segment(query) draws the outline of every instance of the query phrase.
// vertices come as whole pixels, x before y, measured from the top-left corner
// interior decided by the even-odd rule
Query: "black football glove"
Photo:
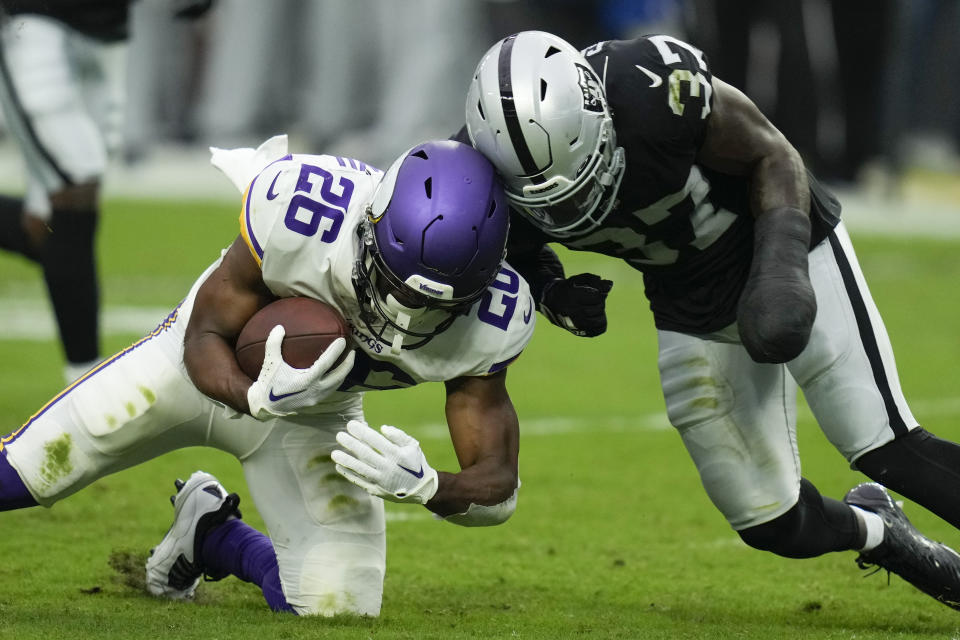
[[[538,309],[552,323],[567,330],[575,335],[583,337],[594,337],[603,334],[608,326],[605,311],[605,300],[614,283],[591,273],[582,273],[563,279],[557,279],[545,285]]]

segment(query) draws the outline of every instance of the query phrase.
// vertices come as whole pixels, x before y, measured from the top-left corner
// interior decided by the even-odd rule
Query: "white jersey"
[[[308,296],[335,306],[350,325],[352,341],[357,351],[355,364],[339,391],[348,392],[406,387],[428,381],[445,381],[464,376],[481,376],[497,372],[516,359],[532,337],[535,322],[534,303],[526,282],[509,265],[503,264],[497,278],[468,313],[456,319],[450,327],[421,346],[392,354],[389,343],[370,335],[361,317],[352,281],[353,270],[360,248],[357,230],[383,173],[356,160],[324,155],[285,154],[270,162],[253,177],[246,189],[240,218],[241,234],[261,268],[264,282],[277,297]],[[180,309],[177,325],[185,326],[196,290],[210,270],[200,278]],[[223,168],[231,162],[215,154],[214,163]],[[237,183],[243,181],[234,172],[229,166],[223,170]],[[342,399],[342,395],[334,394],[330,402]]]

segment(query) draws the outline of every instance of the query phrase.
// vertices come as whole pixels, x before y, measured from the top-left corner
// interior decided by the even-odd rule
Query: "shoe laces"
[[[861,555],[856,558],[856,562],[859,568],[866,571],[871,569],[873,570],[863,575],[863,578],[868,578],[885,569],[878,564],[865,560],[862,555]],[[891,571],[886,568],[888,587],[890,584],[890,577]]]

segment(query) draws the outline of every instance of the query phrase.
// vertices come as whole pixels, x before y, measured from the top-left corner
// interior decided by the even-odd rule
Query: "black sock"
[[[99,327],[98,323],[99,299],[95,254],[95,237],[98,218],[96,211],[71,210],[67,211],[54,209],[51,219],[52,232],[45,243],[41,262],[51,301],[55,314],[67,360],[71,363],[85,363],[99,358]]]
[[[738,532],[742,539],[751,547],[772,552],[785,557],[796,558],[805,558],[818,556],[828,552],[863,548],[859,540],[866,537],[862,522],[851,507],[840,501],[822,496],[812,483],[802,477],[798,503],[787,512],[774,520]]]
[[[39,251],[30,240],[22,225],[24,204],[22,199],[0,195],[0,249],[17,253],[35,262],[39,262]]]
[[[955,527],[960,528],[960,467],[960,445],[937,437],[922,428],[917,428],[891,442],[860,457],[856,462],[856,467],[875,481],[925,507]]]

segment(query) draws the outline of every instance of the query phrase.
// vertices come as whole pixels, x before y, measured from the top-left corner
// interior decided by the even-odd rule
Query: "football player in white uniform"
[[[495,44],[479,63],[466,100],[466,137],[497,165],[515,211],[508,257],[530,283],[540,310],[553,322],[579,335],[595,335],[605,330],[604,299],[612,284],[588,273],[567,278],[547,242],[618,257],[642,273],[658,333],[660,374],[667,412],[694,461],[709,497],[747,544],[788,557],[810,557],[833,551],[858,550],[860,565],[875,564],[895,572],[947,605],[960,609],[960,556],[917,532],[882,486],[891,487],[960,528],[960,446],[933,436],[918,425],[901,391],[890,343],[840,218],[840,204],[805,171],[800,155],[741,92],[711,75],[705,56],[692,45],[665,34],[597,43],[581,53],[553,34],[533,31],[514,34]],[[827,437],[853,466],[877,482],[855,486],[842,501],[826,498],[801,474],[795,430],[797,383]]]
[[[287,154],[286,137],[275,137],[256,149],[214,150],[213,161],[245,192],[239,237],[198,280],[186,298],[154,332],[91,371],[52,400],[19,429],[0,439],[0,510],[40,504],[48,506],[105,475],[179,447],[205,445],[231,452],[241,461],[255,504],[268,527],[270,538],[241,521],[236,499],[211,475],[199,472],[177,485],[174,523],[147,562],[147,585],[151,593],[174,598],[191,597],[202,575],[218,579],[231,574],[260,585],[271,608],[306,614],[379,614],[385,565],[384,500],[424,505],[449,521],[466,526],[500,524],[513,513],[518,485],[518,420],[505,386],[506,367],[520,354],[534,331],[533,302],[526,284],[503,260],[509,221],[505,198],[491,163],[469,146],[446,140],[412,147],[384,173],[355,160],[329,156]],[[271,331],[259,379],[251,380],[239,368],[232,345],[248,319],[270,301],[289,296],[309,296],[335,306],[353,330],[349,340],[337,339],[309,369],[293,369],[280,356],[283,327]],[[364,421],[361,400],[365,390],[406,387],[429,380],[446,383],[446,416],[461,469],[458,473],[437,472],[428,464],[416,440],[392,425],[372,430]]]
[[[69,383],[99,361],[99,289],[94,242],[99,220],[99,190],[109,155],[119,150],[122,139],[129,6],[133,0],[0,0],[0,101],[6,125],[20,149],[28,173],[25,197],[0,196],[0,248],[19,254],[41,266],[66,359],[64,375]],[[211,0],[179,0],[171,4],[179,17],[194,17],[208,10]]]

